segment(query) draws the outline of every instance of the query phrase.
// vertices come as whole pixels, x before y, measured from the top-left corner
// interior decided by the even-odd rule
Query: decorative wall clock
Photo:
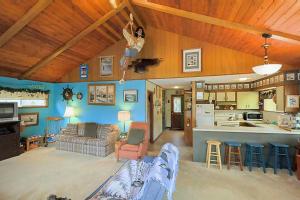
[[[63,100],[69,101],[70,100],[74,101],[73,100],[72,98],[73,96],[73,88],[70,88],[68,85],[67,88],[63,88],[63,91],[61,95],[63,96]]]

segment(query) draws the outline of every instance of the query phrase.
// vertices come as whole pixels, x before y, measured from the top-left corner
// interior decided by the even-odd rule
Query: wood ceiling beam
[[[130,2],[128,1],[130,0],[124,0],[124,2],[126,5],[126,6],[128,9],[132,14],[134,18],[137,22],[139,25],[140,26],[142,26],[145,30],[146,26],[145,23],[141,20],[134,10]]]
[[[300,41],[300,36],[281,32],[277,31],[273,31],[266,29],[259,28],[252,26],[247,25],[226,20],[221,19],[209,16],[183,10],[171,7],[158,4],[149,2],[146,0],[131,0],[134,5],[142,7],[169,14],[176,16],[185,18],[200,22],[218,26],[230,29],[242,31],[258,35],[260,35],[263,33],[268,33],[273,35],[272,39],[278,39],[278,40],[295,42],[299,43]]]
[[[108,39],[112,42],[114,43],[118,41],[118,40],[114,38],[104,31],[102,29],[98,28],[96,30],[102,35]]]
[[[102,26],[105,28],[116,37],[119,39],[122,38],[122,34],[117,32],[117,31],[108,24],[106,23],[105,22]]]
[[[115,18],[118,24],[123,28],[126,24],[122,21],[118,15],[116,15]]]
[[[39,0],[29,11],[16,22],[5,32],[0,36],[0,47],[1,47],[13,37],[24,27],[29,23],[46,8],[52,3],[52,0]]]
[[[112,10],[106,14],[89,26],[74,37],[58,49],[50,55],[43,59],[33,66],[19,77],[19,78],[23,79],[29,76],[37,70],[41,68],[47,64],[52,60],[68,49],[72,46],[78,42],[84,37],[93,31],[97,29],[97,28],[108,20],[119,12],[125,7],[125,3],[121,3],[116,9]]]

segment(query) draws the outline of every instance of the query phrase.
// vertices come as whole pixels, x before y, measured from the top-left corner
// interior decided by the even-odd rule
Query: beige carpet
[[[24,200],[45,200],[49,194],[56,194],[62,196],[66,196],[74,200],[82,200],[95,190],[102,182],[111,175],[121,166],[122,162],[116,163],[113,154],[105,158],[100,158],[92,156],[88,156],[70,152],[58,151],[53,148],[40,148],[25,153],[20,156],[3,161],[0,161],[0,200],[13,200],[17,199]],[[241,172],[236,168],[229,170],[206,169],[203,164],[191,162],[191,158],[192,152],[190,147],[185,147],[181,139],[182,137],[182,132],[177,132],[167,131],[155,144],[150,146],[150,155],[155,155],[159,150],[162,144],[166,142],[172,142],[180,148],[181,154],[180,168],[177,180],[177,186],[174,195],[174,200],[196,200],[200,199],[207,200],[270,200],[300,200],[300,183],[295,176],[290,177],[284,169],[278,175],[274,175],[270,169],[266,175],[260,170],[256,169],[252,172],[245,171]]]

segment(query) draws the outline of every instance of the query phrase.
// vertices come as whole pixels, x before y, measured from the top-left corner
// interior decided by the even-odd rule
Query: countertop
[[[300,135],[300,130],[298,131],[290,131],[282,129],[275,125],[271,124],[263,124],[265,123],[254,121],[256,122],[250,121],[252,122],[247,121],[250,123],[254,124],[256,127],[234,127],[214,126],[206,126],[193,128],[193,131],[201,131],[222,132],[226,132],[245,133],[262,133],[279,134],[296,135]]]

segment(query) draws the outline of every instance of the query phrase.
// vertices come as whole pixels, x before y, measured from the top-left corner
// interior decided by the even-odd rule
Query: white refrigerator
[[[214,104],[196,104],[196,127],[209,126],[214,126]]]

